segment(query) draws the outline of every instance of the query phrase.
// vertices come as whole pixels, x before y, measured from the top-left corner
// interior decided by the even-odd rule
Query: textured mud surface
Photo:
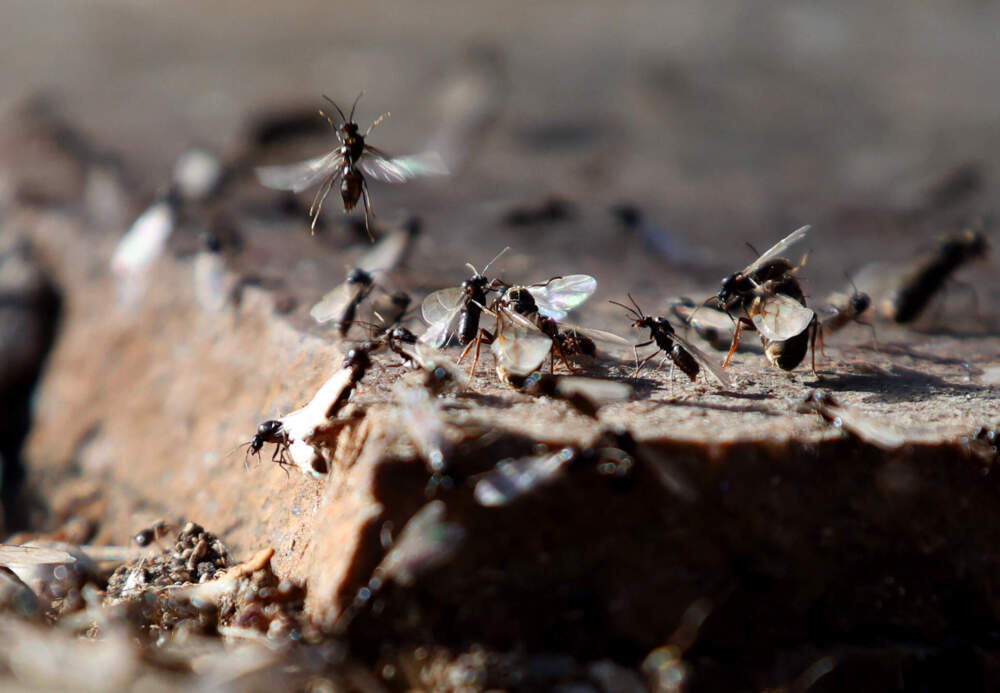
[[[142,8],[111,1],[41,11],[28,2],[11,4],[3,46],[20,61],[0,61],[6,92],[0,124],[0,367],[4,509],[10,531],[86,549],[71,569],[49,568],[4,585],[4,669],[27,686],[60,688],[91,678],[118,689],[142,684],[331,690],[553,690],[925,690],[943,681],[970,690],[995,687],[1000,585],[995,431],[1000,424],[1000,315],[996,252],[966,266],[913,325],[850,326],[827,339],[814,376],[805,364],[790,374],[769,367],[752,333],[729,369],[732,387],[647,365],[630,400],[604,406],[595,421],[560,401],[519,394],[498,383],[487,355],[467,391],[439,399],[449,445],[447,478],[433,478],[402,417],[396,384],[409,376],[390,354],[366,374],[351,402],[357,415],[329,434],[330,474],[316,480],[271,463],[270,448],[244,472],[245,447],[259,423],[301,408],[339,367],[347,347],[309,317],[309,309],[365,250],[356,229],[329,202],[316,237],[307,233],[309,194],[285,196],[260,188],[248,167],[309,157],[329,148],[331,135],[310,119],[322,92],[347,100],[364,87],[361,122],[392,110],[371,141],[394,153],[434,145],[453,157],[456,174],[445,181],[371,186],[381,228],[418,214],[425,226],[410,260],[388,282],[416,297],[459,282],[509,244],[493,274],[520,283],[578,271],[598,277],[598,292],[571,320],[642,341],[615,301],[631,291],[647,312],[666,314],[670,296],[708,297],[725,277],[792,228],[813,223],[802,278],[811,307],[870,262],[902,263],[935,244],[936,236],[982,221],[991,242],[1000,156],[995,123],[996,8],[972,2],[881,12],[860,3],[847,15],[783,4],[763,9],[634,3],[622,11],[582,4],[569,22],[561,4],[534,4],[492,18],[442,3],[415,17],[370,3],[342,13],[309,1],[258,9]],[[177,230],[128,297],[108,264],[126,228],[168,184],[180,154],[196,144],[214,152],[230,171],[213,195],[181,204]],[[476,486],[504,460],[544,459],[554,471],[531,492],[502,505],[483,505]],[[222,242],[223,290],[205,301],[200,235],[209,230]],[[598,362],[589,373],[632,383],[630,348]],[[160,518],[181,529],[140,551],[131,537]],[[47,640],[64,654],[60,667],[23,653]],[[639,211],[624,222],[614,208],[628,202]],[[56,51],[55,27],[76,27]],[[877,269],[866,291],[890,274]]]

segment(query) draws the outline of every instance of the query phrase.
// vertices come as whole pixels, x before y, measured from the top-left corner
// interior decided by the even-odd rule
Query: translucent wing
[[[412,350],[403,350],[409,355],[426,371],[433,376],[432,383],[434,392],[440,392],[455,386],[466,387],[470,376],[441,351],[424,343],[417,342]]]
[[[630,385],[617,381],[606,379],[575,376],[560,376],[556,386],[557,392],[563,397],[584,396],[599,406],[608,403],[626,400],[632,395],[633,389]]]
[[[415,155],[398,157],[391,157],[372,147],[366,145],[364,153],[357,163],[358,168],[365,174],[376,180],[391,183],[402,183],[419,176],[442,175],[447,175],[449,171],[442,157],[435,152],[427,152]]]
[[[758,269],[771,259],[779,256],[796,243],[802,240],[806,235],[811,227],[807,225],[794,231],[774,245],[766,251],[752,263],[743,270],[742,274],[746,275],[750,274]]]
[[[315,321],[322,324],[340,318],[350,302],[356,301],[370,290],[370,285],[358,283],[344,282],[329,292],[311,308],[310,314]]]
[[[304,161],[286,165],[262,166],[254,169],[261,184],[267,187],[280,190],[288,190],[298,193],[310,187],[320,180],[337,171],[344,161],[339,148],[324,155]]]
[[[568,325],[564,323],[560,323],[560,331],[564,333],[571,332],[576,332],[584,336],[592,338],[594,341],[619,346],[631,346],[631,342],[616,334],[608,331],[592,328],[587,328],[576,325]]]
[[[456,324],[462,308],[465,297],[465,291],[460,287],[453,287],[434,292],[426,297],[421,306],[422,316],[429,326],[426,332],[421,336],[420,341],[436,348],[442,348],[447,341],[448,337],[456,328]]]
[[[702,338],[709,342],[714,348],[724,350],[729,348],[732,335],[735,325],[733,318],[727,313],[705,305],[696,305],[688,299],[679,299],[671,305],[671,312],[684,325],[692,329]],[[750,345],[750,341],[741,341],[739,345]]]
[[[162,254],[168,239],[176,226],[176,215],[174,207],[169,200],[161,200],[154,203],[141,214],[123,236],[112,255],[111,262],[112,271],[119,277],[125,277],[137,274],[143,271]]]
[[[72,563],[76,562],[76,558],[65,551],[46,547],[28,546],[1,544],[0,549],[0,565],[7,566],[22,566]]]
[[[545,316],[557,320],[564,318],[566,314],[587,300],[595,292],[597,285],[597,281],[593,276],[582,274],[574,274],[554,279],[541,286],[529,286],[528,290],[534,298],[540,313]]]
[[[503,368],[513,375],[527,375],[538,369],[548,355],[552,345],[552,339],[523,317],[502,308],[501,315],[505,323],[491,346],[491,350],[497,361],[497,366]]]
[[[670,336],[676,341],[702,366],[723,386],[727,388],[731,386],[731,382],[728,376],[719,365],[716,365],[706,354],[679,335],[675,333]]]
[[[445,432],[445,426],[439,405],[426,389],[417,387],[408,387],[396,392],[404,425],[413,443],[417,448],[431,472],[437,474],[445,471],[447,465],[450,448]]]
[[[369,273],[378,275],[387,273],[396,268],[404,258],[413,239],[413,235],[404,230],[396,230],[386,235],[360,257],[355,266]]]
[[[474,491],[474,497],[480,505],[487,507],[497,507],[506,505],[557,478],[568,464],[575,456],[571,449],[566,448],[553,454],[500,461],[493,470],[482,475],[476,485]]]
[[[784,341],[802,333],[807,328],[814,316],[813,310],[806,307],[794,299],[783,294],[772,294],[761,299],[758,311],[751,316],[754,325],[763,336],[772,341]]]

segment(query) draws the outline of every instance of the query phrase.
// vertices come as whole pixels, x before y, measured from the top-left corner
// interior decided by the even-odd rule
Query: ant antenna
[[[358,102],[365,92],[362,90],[355,99],[351,109],[350,114],[349,121],[354,123],[354,115],[356,106]]]
[[[755,256],[759,258],[761,254],[759,252],[750,242],[745,242],[745,245],[752,251]]]
[[[331,98],[324,94],[322,97],[332,105],[336,109],[342,119],[346,124],[347,120],[342,111],[339,107]]]
[[[510,246],[507,246],[496,255],[483,269],[484,274],[494,262],[502,256],[508,251],[510,250]]]
[[[471,269],[474,274],[478,276],[483,276],[485,273],[493,263],[508,251],[511,249],[509,245],[502,250],[492,259],[486,264],[480,273],[472,264],[467,262],[465,266]]]

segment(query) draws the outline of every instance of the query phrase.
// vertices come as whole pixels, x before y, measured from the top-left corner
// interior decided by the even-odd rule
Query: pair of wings
[[[391,157],[369,145],[365,145],[363,154],[355,164],[363,174],[380,181],[390,183],[402,183],[417,177],[433,175],[447,175],[449,171],[442,157],[434,151],[409,156]],[[255,169],[261,183],[267,187],[280,190],[289,190],[297,193],[340,171],[346,163],[340,147],[328,153],[305,161],[284,165],[262,166]]]
[[[763,336],[772,341],[784,341],[801,333],[814,318],[814,312],[791,297],[772,292],[763,294],[758,312],[751,317],[755,327]],[[768,262],[779,256],[795,244],[804,239],[811,227],[806,225],[794,231],[767,250],[741,272],[745,276],[750,276]]]
[[[379,283],[383,277],[397,267],[408,253],[414,238],[413,234],[404,229],[395,229],[387,234],[361,256],[353,266],[365,272],[372,277],[374,283]],[[370,292],[371,284],[366,287],[345,281],[327,293],[310,309],[310,315],[320,324],[339,318],[350,301],[359,300],[359,294]]]
[[[536,302],[539,313],[555,320],[561,320],[572,310],[588,299],[596,291],[597,281],[593,276],[581,274],[573,274],[553,279],[545,283],[526,287]],[[465,305],[466,296],[464,288],[453,287],[433,292],[423,302],[421,308],[422,316],[430,327],[421,338],[423,342],[439,348],[443,347],[450,335],[455,331],[460,314]]]

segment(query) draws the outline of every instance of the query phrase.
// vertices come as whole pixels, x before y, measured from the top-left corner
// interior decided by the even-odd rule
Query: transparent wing
[[[65,551],[46,547],[12,545],[2,544],[0,548],[0,565],[7,566],[22,566],[71,563],[76,562],[76,558]]]
[[[783,294],[772,294],[763,298],[758,311],[751,318],[756,328],[763,336],[772,341],[783,341],[791,338],[799,334],[808,327],[814,316],[814,311],[804,306],[794,299]]]
[[[421,311],[423,318],[429,325],[433,325],[451,317],[461,309],[466,292],[460,287],[453,287],[436,291],[427,296],[421,304]]]
[[[381,275],[391,271],[397,267],[404,257],[413,239],[413,235],[404,230],[396,230],[386,235],[360,257],[355,266],[371,274]]]
[[[617,334],[608,331],[592,328],[587,328],[576,325],[568,325],[561,322],[560,327],[562,333],[572,332],[576,332],[584,336],[592,338],[596,342],[607,344],[612,344],[618,346],[631,346],[632,343]]]
[[[474,497],[480,505],[487,507],[497,507],[506,505],[557,478],[575,455],[568,447],[553,454],[500,461],[494,469],[481,476],[474,489]]]
[[[357,300],[361,294],[368,291],[369,287],[363,284],[344,282],[329,292],[311,308],[310,314],[315,321],[322,324],[340,318],[349,303]]]
[[[766,251],[752,263],[743,270],[742,274],[746,275],[750,274],[758,269],[771,259],[779,256],[796,243],[802,240],[807,234],[811,227],[807,225],[797,229],[781,240]]]
[[[418,387],[406,387],[396,391],[404,426],[431,472],[436,474],[445,471],[450,449],[447,439],[445,426],[439,405],[426,389]]]
[[[527,287],[534,299],[541,314],[556,320],[562,319],[565,315],[588,299],[595,292],[597,285],[597,281],[593,276],[582,274],[574,274],[554,279],[541,286],[531,286]]]
[[[289,190],[298,193],[308,188],[327,176],[337,171],[342,164],[343,158],[339,148],[324,155],[304,161],[286,165],[263,166],[257,167],[255,171],[261,184],[272,189]]]
[[[671,310],[681,323],[688,326],[697,331],[705,329],[710,329],[730,334],[734,328],[734,322],[727,312],[721,311],[709,306],[688,304],[679,302],[671,306]]]
[[[722,385],[727,388],[731,386],[731,381],[726,373],[722,370],[721,366],[715,364],[706,354],[679,335],[675,333],[671,337],[676,341],[702,366]]]
[[[468,383],[470,375],[463,370],[451,359],[438,349],[418,341],[411,350],[403,350],[409,355],[424,369],[435,376],[434,381],[438,389],[452,385],[464,388]]]
[[[435,152],[427,152],[411,156],[391,157],[373,147],[366,145],[364,153],[357,163],[362,172],[376,180],[391,183],[402,183],[419,176],[442,175],[447,175],[449,171],[442,157]]]
[[[619,401],[627,400],[632,394],[633,388],[628,384],[612,380],[596,378],[573,376],[560,376],[557,382],[557,391],[560,395],[568,397],[582,395],[598,405]]]
[[[536,326],[522,316],[503,309],[500,314],[505,323],[491,346],[491,350],[497,361],[497,365],[516,375],[527,375],[539,368],[547,357],[552,345],[552,339],[539,330]]]

